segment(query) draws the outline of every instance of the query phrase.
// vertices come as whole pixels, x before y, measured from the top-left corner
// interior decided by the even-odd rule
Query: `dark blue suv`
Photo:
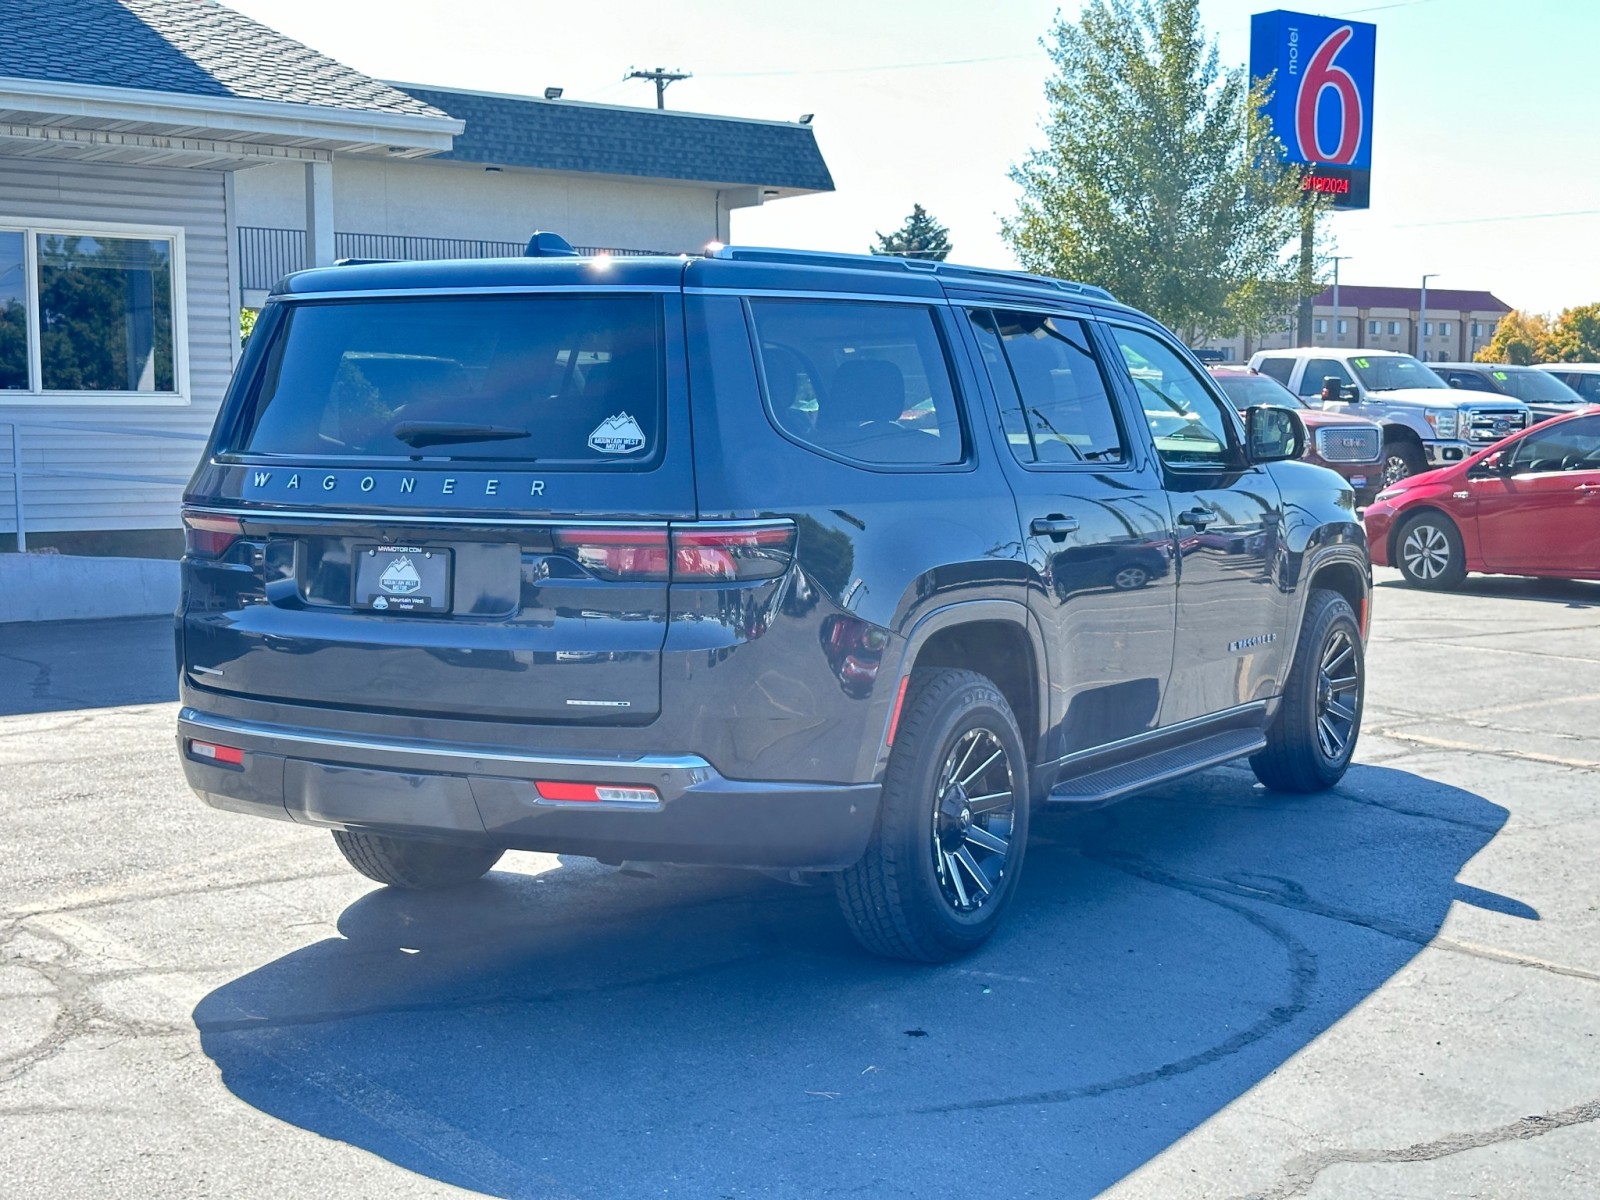
[[[188,781],[211,806],[326,827],[357,871],[400,888],[457,886],[488,872],[506,848],[831,874],[859,940],[878,953],[932,962],[968,951],[988,936],[1016,890],[1034,805],[1093,806],[1243,755],[1273,789],[1330,787],[1347,768],[1361,721],[1370,567],[1346,482],[1298,459],[1305,431],[1288,409],[1235,411],[1191,353],[1156,323],[1095,288],[1031,276],[888,258],[718,247],[704,258],[583,259],[549,252],[522,260],[346,265],[289,276],[263,310],[186,498],[179,744]]]

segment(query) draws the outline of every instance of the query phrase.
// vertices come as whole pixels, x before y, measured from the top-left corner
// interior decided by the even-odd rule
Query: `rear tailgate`
[[[669,616],[667,523],[695,517],[678,293],[662,288],[622,293],[346,298],[273,307],[218,431],[216,450],[190,490],[183,618],[184,669],[189,686],[258,698],[397,714],[590,724],[644,724],[660,713],[660,660]]]

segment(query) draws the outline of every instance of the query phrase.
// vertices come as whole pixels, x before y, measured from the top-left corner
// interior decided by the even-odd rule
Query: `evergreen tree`
[[[912,212],[899,229],[889,234],[877,233],[878,245],[872,248],[872,254],[902,256],[941,261],[945,260],[952,248],[948,236],[948,230],[936,220],[919,204],[914,204]]]
[[[1322,201],[1304,196],[1261,109],[1269,81],[1248,81],[1244,70],[1221,71],[1215,41],[1208,41],[1199,23],[1198,0],[1088,0],[1076,23],[1059,16],[1045,44],[1057,68],[1048,88],[1047,143],[1011,172],[1023,192],[1016,216],[1002,223],[1003,236],[1027,269],[1107,287],[1119,299],[1153,314],[1193,345],[1215,335],[1260,327],[1270,316],[1290,311],[1300,288],[1297,250],[1304,212]]]

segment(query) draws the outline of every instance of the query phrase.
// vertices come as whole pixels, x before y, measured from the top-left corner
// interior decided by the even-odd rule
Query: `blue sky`
[[[1015,0],[809,0],[805,5],[767,0],[604,0],[586,5],[522,0],[226,0],[230,5],[378,78],[531,94],[556,84],[572,99],[651,106],[651,84],[620,81],[630,66],[682,68],[696,77],[668,89],[670,108],[789,120],[809,111],[839,191],[734,214],[733,238],[749,243],[860,251],[919,202],[950,227],[955,259],[989,265],[1015,265],[999,236],[999,219],[1016,205],[1006,170],[1039,142],[1049,61],[1038,43],[1058,9],[1074,14],[1079,4]],[[1429,286],[1489,289],[1513,306],[1546,311],[1600,300],[1600,3],[1582,0],[1349,0],[1287,8],[1369,20],[1378,26],[1371,210],[1331,217],[1344,283],[1410,285],[1425,271],[1439,275]],[[1260,0],[1202,0],[1202,18],[1228,65],[1247,61],[1249,14],[1275,5]]]

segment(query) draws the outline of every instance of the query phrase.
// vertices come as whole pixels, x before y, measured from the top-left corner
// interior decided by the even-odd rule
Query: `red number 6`
[[[1302,79],[1296,105],[1297,132],[1302,157],[1308,161],[1337,165],[1349,165],[1354,159],[1363,133],[1364,115],[1359,92],[1351,75],[1342,67],[1335,65],[1334,60],[1353,35],[1352,27],[1344,26],[1332,33],[1318,48],[1309,61]],[[1337,93],[1340,104],[1340,136],[1336,150],[1325,152],[1318,139],[1317,110],[1323,91],[1331,88]]]

